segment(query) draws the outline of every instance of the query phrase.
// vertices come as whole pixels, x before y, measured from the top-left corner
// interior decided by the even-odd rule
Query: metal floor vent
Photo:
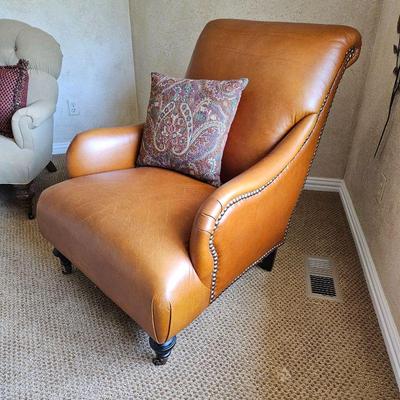
[[[341,301],[341,297],[339,287],[337,283],[337,278],[336,269],[333,261],[329,258],[317,257],[311,256],[306,258],[305,265],[306,269],[307,291],[309,297],[320,298],[337,301]]]

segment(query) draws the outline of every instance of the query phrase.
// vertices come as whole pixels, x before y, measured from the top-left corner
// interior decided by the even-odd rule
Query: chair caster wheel
[[[35,219],[35,218],[34,214],[30,212],[29,214],[28,212],[28,219],[31,220]]]
[[[153,364],[156,366],[165,365],[167,363],[168,359],[169,358],[162,358],[154,357],[152,360]]]
[[[73,272],[72,270],[72,266],[68,267],[63,266],[62,269],[62,274],[67,275],[72,273]]]
[[[156,356],[152,359],[153,364],[156,366],[165,365],[167,362],[168,358],[170,355],[172,350],[176,343],[176,336],[174,336],[166,342],[162,344],[160,344],[156,342],[150,337],[149,338],[149,342],[150,346],[153,350],[154,351]]]

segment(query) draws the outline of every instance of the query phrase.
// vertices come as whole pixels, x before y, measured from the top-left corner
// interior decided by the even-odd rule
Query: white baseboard
[[[400,388],[400,336],[386,298],[373,260],[362,228],[355,209],[349,192],[344,181],[340,179],[309,177],[306,182],[305,189],[307,190],[330,191],[339,193],[348,221],[361,263],[372,301],[378,320],[398,386]]]
[[[340,189],[342,185],[343,181],[342,179],[326,178],[313,177],[309,177],[308,179],[307,177],[306,183],[304,189],[307,190],[323,191],[336,192],[340,192]]]
[[[70,144],[70,142],[63,142],[59,143],[53,143],[53,154],[56,155],[61,154],[65,154]]]

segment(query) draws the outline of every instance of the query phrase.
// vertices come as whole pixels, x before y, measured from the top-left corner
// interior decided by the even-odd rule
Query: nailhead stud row
[[[282,173],[288,169],[290,164],[296,158],[293,158],[275,177],[260,187],[252,191],[240,195],[228,202],[219,215],[216,221],[211,235],[209,239],[209,249],[213,259],[213,268],[211,284],[210,299],[211,304],[216,298],[215,293],[218,270],[218,254],[214,242],[214,235],[218,227],[221,220],[230,207],[246,199],[254,196],[260,193],[276,180],[279,178]],[[233,283],[249,269],[260,262],[274,250],[284,243],[291,221],[294,211],[296,207],[294,207],[285,230],[284,239],[257,260],[248,266],[241,274],[237,276],[231,284]],[[306,177],[304,181],[303,188],[310,171],[312,163],[315,157],[320,141],[323,132],[326,125],[327,119],[326,117],[324,124],[321,129],[313,155],[307,171]],[[339,82],[342,78],[345,70],[349,62],[355,53],[355,49],[351,48],[346,53],[344,62],[344,66],[341,71],[339,78]],[[317,121],[324,109],[331,92],[330,90],[323,100],[317,119]],[[312,134],[311,132],[297,154],[299,154],[302,149],[305,145]],[[327,115],[329,114],[332,104],[331,102]],[[299,196],[296,203],[297,204]]]

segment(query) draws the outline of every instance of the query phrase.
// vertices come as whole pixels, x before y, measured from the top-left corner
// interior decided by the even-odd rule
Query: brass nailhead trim
[[[221,220],[229,208],[241,201],[256,195],[260,193],[280,177],[283,172],[286,171],[291,163],[297,156],[308,141],[312,134],[312,131],[302,146],[302,147],[293,159],[272,179],[260,187],[252,191],[240,195],[230,201],[220,213],[217,219],[209,239],[209,247],[213,260],[213,265],[212,280],[210,295],[210,304],[216,299],[215,293],[218,269],[218,254],[214,242],[214,235]],[[247,270],[257,264],[266,257],[274,250],[284,243],[293,214],[296,207],[295,205],[286,227],[283,240],[269,250],[262,256],[247,267],[241,274],[237,276],[231,284],[241,277]],[[310,163],[307,172],[304,182],[303,187],[308,176],[319,145],[322,134],[326,125],[327,119],[326,117],[324,124],[321,129],[313,155]],[[339,83],[342,78],[345,70],[348,64],[355,52],[355,48],[350,48],[346,53],[344,62],[344,66],[339,77]],[[320,115],[324,109],[331,92],[332,86],[328,93],[325,97],[322,104],[317,117],[317,122]],[[328,115],[329,113],[333,102],[329,106]],[[297,206],[298,198],[296,204]]]

